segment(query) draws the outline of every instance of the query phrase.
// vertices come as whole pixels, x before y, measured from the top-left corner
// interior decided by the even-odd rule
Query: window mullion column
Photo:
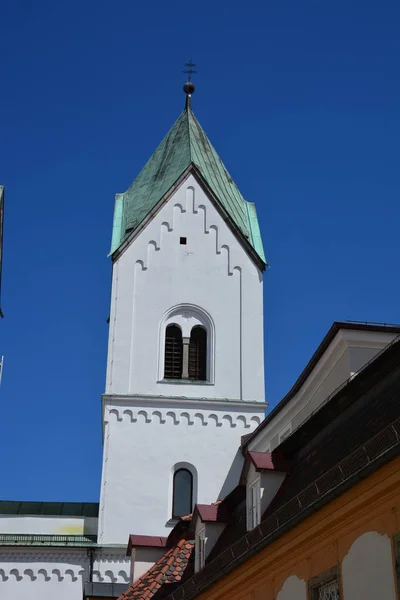
[[[183,337],[182,340],[183,345],[182,370],[182,379],[188,379],[189,377],[189,350],[190,338],[186,337]]]

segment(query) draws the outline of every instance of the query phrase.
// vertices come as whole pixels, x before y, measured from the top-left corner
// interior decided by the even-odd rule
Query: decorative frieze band
[[[244,429],[256,428],[261,423],[261,418],[255,415],[251,416],[247,415],[223,414],[213,413],[209,414],[205,413],[190,413],[186,411],[182,412],[175,410],[164,411],[156,410],[140,410],[116,408],[109,409],[109,420],[122,421],[133,423],[137,422],[163,424],[169,422],[175,425],[183,424],[191,426],[192,425],[213,426],[218,427],[227,426],[233,428],[237,427]]]

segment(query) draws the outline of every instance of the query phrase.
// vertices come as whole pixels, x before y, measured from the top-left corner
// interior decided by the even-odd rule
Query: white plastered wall
[[[263,317],[262,274],[244,249],[195,178],[190,174],[186,180],[114,263],[106,389],[106,394],[136,394],[236,399],[264,402]],[[198,307],[210,317],[214,330],[214,344],[213,359],[215,377],[213,385],[178,384],[173,381],[162,381],[162,352],[163,324],[168,311],[184,304],[183,319],[191,320],[190,306]],[[187,239],[186,245],[179,244],[181,236]]]
[[[262,419],[265,411],[264,392],[263,323],[262,274],[244,249],[195,178],[191,174],[114,262],[106,386],[103,411],[104,433],[104,453],[99,522],[99,543],[126,544],[129,534],[168,535],[171,529],[172,478],[175,464],[183,462],[193,465],[198,477],[196,502],[209,503],[229,493],[237,483],[243,458],[238,451],[241,435],[251,432]],[[184,337],[189,337],[191,328],[200,322],[206,326],[208,333],[209,368],[207,382],[163,381],[163,354],[165,324],[178,322]],[[181,236],[187,239],[186,245],[180,243]]]
[[[1,547],[0,552],[0,600],[23,600],[40,598],[42,600],[82,600],[85,581],[89,581],[90,567],[90,561],[89,550],[85,548],[70,548],[12,547]],[[98,582],[124,584],[129,585],[130,565],[125,549],[97,548],[92,550],[93,554],[93,563],[92,582]]]
[[[396,600],[391,541],[387,535],[382,535],[377,532],[368,532],[359,537],[352,545],[342,564],[342,582],[344,598],[348,598],[352,600],[375,600],[379,598],[386,600]]]
[[[307,589],[306,582],[296,576],[291,576],[287,578],[278,594],[277,595],[276,600],[306,600],[307,596]]]
[[[56,554],[54,551],[42,549],[20,550],[0,549],[0,594],[1,600],[24,600],[32,598],[39,598],[43,600],[51,600],[55,598],[62,600],[81,600],[83,592],[83,581],[87,579],[88,559],[85,551],[80,550]]]
[[[168,522],[172,514],[172,486],[174,467],[183,463],[193,465],[197,478],[197,496],[193,500],[198,503],[207,504],[225,496],[237,485],[242,467],[243,458],[238,449],[241,435],[250,432],[261,420],[263,416],[260,404],[245,403],[159,399],[148,400],[128,398],[118,399],[107,397],[105,401],[104,415],[105,425],[104,458],[99,520],[99,544],[127,544],[129,534],[155,535],[168,536],[172,525]]]
[[[167,548],[140,547],[132,549],[131,562],[131,582],[135,581],[145,573],[167,552]]]

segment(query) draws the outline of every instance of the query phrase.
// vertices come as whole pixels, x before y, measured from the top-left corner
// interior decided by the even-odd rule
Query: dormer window
[[[259,477],[247,487],[247,497],[246,501],[247,507],[247,530],[249,531],[255,528],[260,524],[261,516],[261,496],[260,481]]]
[[[195,539],[195,572],[197,572],[204,568],[205,564],[205,526],[203,525],[196,534]]]

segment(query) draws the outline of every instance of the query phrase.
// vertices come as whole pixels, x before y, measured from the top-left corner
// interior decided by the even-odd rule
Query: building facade
[[[230,492],[242,467],[238,446],[241,436],[255,429],[264,418],[263,297],[262,283],[265,259],[254,205],[244,199],[190,108],[191,94],[187,93],[185,109],[128,190],[116,196],[111,252],[113,272],[106,386],[102,401],[104,456],[99,504],[0,502],[0,597],[9,600],[31,596],[68,598],[117,597],[131,580],[131,559],[125,555],[128,535],[167,536],[181,516],[199,502],[207,503]],[[146,547],[137,553],[136,578],[159,558],[160,550]]]
[[[255,207],[244,199],[190,108],[193,85],[188,83],[185,109],[127,191],[116,195],[111,249],[112,267],[111,305],[105,393],[102,398],[103,464],[99,503],[0,502],[0,600],[22,600],[28,598],[72,600],[110,598],[188,600],[192,598],[246,598],[254,600],[362,600],[378,597],[394,600],[397,589],[395,564],[398,541],[400,413],[398,401],[400,352],[400,327],[335,322],[293,387],[265,419],[263,332],[263,275],[266,264]]]
[[[310,416],[271,452],[247,450],[272,422],[266,418],[261,427],[242,442],[243,468],[236,489],[220,502],[208,506],[198,505],[190,516],[180,522],[165,543],[166,553],[170,553],[184,540],[193,545],[192,560],[186,560],[184,572],[173,577],[176,562],[167,577],[159,573],[159,560],[140,581],[133,583],[119,599],[217,600],[227,598],[253,600],[370,600],[380,597],[390,600],[399,599],[400,484],[400,340],[399,336],[344,383]]]

